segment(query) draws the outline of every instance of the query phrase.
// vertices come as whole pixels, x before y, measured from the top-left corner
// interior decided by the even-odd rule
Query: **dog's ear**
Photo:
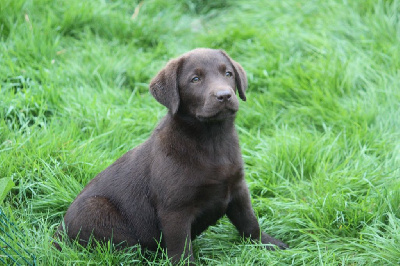
[[[180,100],[178,88],[178,75],[180,67],[182,63],[182,58],[177,58],[179,59],[174,59],[168,62],[166,66],[154,77],[150,83],[150,91],[154,98],[159,102],[168,108],[172,115],[177,112],[179,106]]]
[[[235,75],[235,80],[239,95],[240,98],[244,101],[246,101],[246,97],[245,92],[248,86],[247,77],[245,72],[241,65],[229,57],[229,56],[225,51],[221,50],[220,50],[223,55],[230,61],[233,66],[234,71]]]

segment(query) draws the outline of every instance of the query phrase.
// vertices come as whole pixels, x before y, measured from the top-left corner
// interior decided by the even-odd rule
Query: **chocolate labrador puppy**
[[[94,178],[75,199],[67,211],[64,220],[67,235],[71,238],[79,237],[80,243],[85,245],[92,234],[98,240],[132,246],[138,243],[147,249],[156,250],[158,240],[173,262],[178,262],[182,257],[194,261],[191,241],[221,217],[226,214],[242,236],[284,249],[287,245],[261,231],[256,217],[252,208],[248,189],[244,177],[244,167],[234,122],[239,106],[236,89],[240,98],[246,100],[247,79],[243,68],[223,51],[210,49],[195,49],[168,63],[151,82],[150,90],[155,99],[168,108],[168,113],[161,121],[147,141],[128,152]],[[274,246],[267,245],[267,249],[274,250]],[[64,227],[59,226],[59,233]]]

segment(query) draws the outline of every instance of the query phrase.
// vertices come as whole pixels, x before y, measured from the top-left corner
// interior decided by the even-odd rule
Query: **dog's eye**
[[[228,71],[224,74],[226,75],[224,76],[231,77],[233,76],[232,72]]]
[[[200,78],[199,77],[195,77],[191,79],[192,84],[193,83],[196,83],[200,81]]]

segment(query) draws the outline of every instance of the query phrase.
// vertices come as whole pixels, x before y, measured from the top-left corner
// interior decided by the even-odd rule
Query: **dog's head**
[[[242,67],[228,56],[223,50],[217,50],[200,48],[191,51],[178,58],[171,60],[157,75],[150,83],[150,90],[155,99],[168,108],[171,115],[180,114],[189,115],[201,121],[215,121],[222,120],[228,117],[234,117],[238,109],[239,105],[236,95],[236,90],[242,100],[246,100],[245,92],[247,87],[247,80],[246,75]]]

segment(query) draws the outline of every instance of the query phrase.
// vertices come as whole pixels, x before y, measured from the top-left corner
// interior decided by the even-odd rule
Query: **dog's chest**
[[[197,185],[196,189],[192,193],[191,202],[194,212],[194,220],[192,226],[192,238],[204,231],[208,226],[212,225],[225,214],[231,199],[242,177],[240,169],[232,172],[232,170],[236,167],[230,166],[231,170],[230,175],[222,175],[216,176],[217,173],[226,173],[226,169],[229,166],[215,168],[208,172],[209,175],[204,176],[201,183]]]
[[[242,179],[242,168],[232,164],[227,164],[225,165],[211,166],[201,172],[202,171],[198,171],[197,182],[193,200],[197,205],[204,206],[209,206],[207,208],[225,208],[229,201],[231,196],[238,184]]]

